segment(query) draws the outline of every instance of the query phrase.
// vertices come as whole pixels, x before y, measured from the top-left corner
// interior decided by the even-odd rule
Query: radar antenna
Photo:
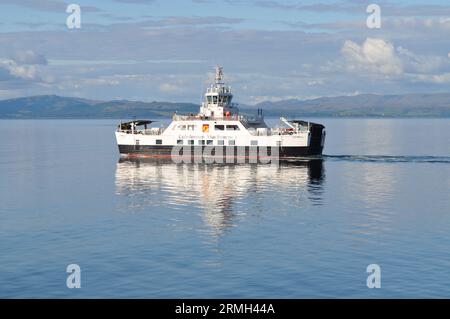
[[[223,67],[221,66],[216,66],[216,73],[215,78],[216,84],[222,84],[223,74]]]

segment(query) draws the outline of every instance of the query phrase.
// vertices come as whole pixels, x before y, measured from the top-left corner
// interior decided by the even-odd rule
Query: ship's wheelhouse
[[[205,94],[205,99],[200,109],[200,116],[211,118],[217,118],[230,117],[238,114],[238,110],[236,106],[232,103],[233,96],[231,92],[231,88],[227,86],[222,82],[223,74],[222,67],[217,67],[216,74],[215,83],[210,86],[207,90]]]
[[[231,106],[231,101],[232,103],[233,96],[231,93],[231,88],[227,87],[223,87],[225,86],[218,88],[213,86],[209,88],[208,88],[206,93],[205,96],[206,104],[211,107],[227,107]]]

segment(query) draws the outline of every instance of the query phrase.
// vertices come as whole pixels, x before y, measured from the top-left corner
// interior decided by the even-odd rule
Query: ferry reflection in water
[[[146,212],[157,213],[170,209],[187,210],[197,209],[209,232],[214,236],[220,236],[228,229],[236,225],[240,219],[247,215],[257,215],[263,210],[277,210],[277,206],[267,202],[275,193],[281,196],[287,196],[285,200],[294,201],[296,206],[300,208],[307,205],[321,205],[325,176],[322,159],[316,159],[292,162],[280,162],[279,166],[259,164],[176,164],[169,160],[153,159],[137,159],[121,158],[117,164],[116,175],[116,189],[121,211],[132,213]]]

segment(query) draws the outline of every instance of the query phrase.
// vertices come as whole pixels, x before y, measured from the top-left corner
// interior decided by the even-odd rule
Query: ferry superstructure
[[[171,157],[175,153],[181,155],[191,152],[191,154],[207,154],[215,156],[219,153],[225,157],[234,157],[241,156],[248,157],[274,154],[280,158],[292,158],[322,154],[325,140],[325,129],[323,125],[300,120],[288,120],[284,118],[280,118],[281,127],[269,128],[265,122],[262,110],[258,110],[256,117],[240,116],[237,104],[233,103],[233,95],[230,87],[223,82],[223,70],[221,66],[216,67],[215,82],[208,87],[198,114],[180,115],[175,113],[172,118],[172,122],[166,127],[151,127],[155,121],[147,120],[135,120],[120,124],[115,132],[119,151],[122,155],[130,157]]]

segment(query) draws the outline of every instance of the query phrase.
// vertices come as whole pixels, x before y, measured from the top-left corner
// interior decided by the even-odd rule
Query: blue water
[[[268,297],[450,297],[450,120],[319,119],[328,127],[324,160],[284,164],[279,167],[267,165],[234,165],[175,164],[164,162],[120,161],[113,134],[116,120],[0,120],[0,297]],[[73,263],[81,266],[81,289],[66,288],[66,266]],[[376,263],[381,267],[381,289],[369,289],[366,285],[366,266]]]

